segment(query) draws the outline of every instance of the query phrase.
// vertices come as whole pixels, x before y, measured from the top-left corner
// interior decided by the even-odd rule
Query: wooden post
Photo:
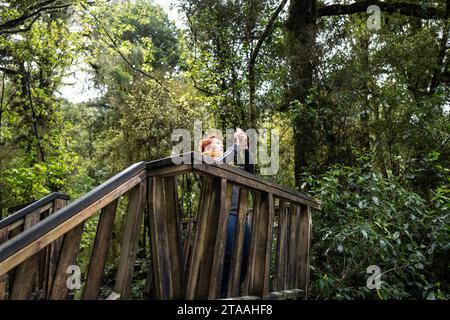
[[[191,221],[187,223],[184,234],[185,234],[184,242],[183,247],[183,273],[185,276],[187,269],[188,263],[190,255],[191,244],[192,236],[194,225],[194,221]]]
[[[167,178],[164,178],[163,182],[164,186],[165,204],[165,222],[167,227],[168,251],[170,262],[170,267],[172,279],[172,299],[181,299],[183,294],[183,289],[184,279],[182,267],[182,256],[181,221],[180,210],[178,204],[178,182],[177,177],[171,177]]]
[[[286,202],[280,198],[279,204],[278,217],[278,225],[277,248],[276,263],[274,285],[274,291],[280,291],[286,289],[286,271],[287,263],[286,265],[287,255],[287,222]]]
[[[202,259],[205,243],[205,235],[204,231],[207,226],[208,214],[212,193],[212,179],[208,177],[203,177],[202,182],[200,200],[197,217],[196,229],[194,242],[193,244],[189,267],[187,274],[185,294],[185,299],[192,299],[196,298],[196,292],[199,274],[201,259]]]
[[[234,244],[234,248],[231,262],[229,284],[227,297],[235,297],[239,295],[239,291],[241,275],[241,271],[243,252],[243,248],[245,232],[245,226],[247,211],[248,194],[248,190],[241,188],[239,196],[238,213]]]
[[[249,217],[249,221],[251,228],[251,242],[248,262],[247,271],[247,275],[242,287],[242,296],[249,296],[249,292],[250,280],[254,278],[253,274],[255,269],[255,265],[256,261],[252,258],[256,256],[256,248],[255,244],[257,243],[258,233],[258,225],[259,213],[261,201],[261,193],[257,192],[253,194],[253,209]]]
[[[259,208],[255,213],[254,211],[252,233],[253,231],[252,238],[249,275],[249,282],[248,291],[251,296],[258,296],[265,298],[269,292],[270,263],[271,257],[272,235],[272,228],[274,211],[273,194],[271,193],[262,193]]]
[[[175,177],[164,178],[156,178],[152,178],[152,185],[149,203],[151,203],[149,217],[150,223],[151,257],[152,255],[154,292],[156,299],[181,299],[183,292],[183,284],[181,250],[181,221],[180,212],[178,206],[177,182]]]
[[[167,235],[167,229],[165,213],[164,187],[162,178],[154,177],[156,178],[151,178],[151,186],[149,194],[150,211],[149,215],[150,223],[149,222],[150,228],[151,254],[153,267],[153,272],[154,294],[156,299],[170,299],[173,297],[171,264],[169,252],[169,241]]]
[[[137,253],[141,222],[145,205],[146,192],[147,184],[145,179],[132,189],[130,191],[124,233],[121,245],[121,249],[114,291],[119,294],[121,299],[129,299],[129,295],[131,291],[131,284],[133,276],[134,266]]]
[[[197,218],[196,231],[188,273],[185,297],[187,299],[205,299],[217,296],[220,289],[221,277],[224,255],[224,249],[229,206],[231,199],[231,185],[228,184],[226,179],[212,179],[208,177],[204,177],[202,186],[200,203]]]
[[[304,296],[307,300],[308,290],[308,286],[310,270],[310,262],[309,257],[310,251],[311,233],[312,221],[310,207],[308,206],[301,206],[300,225],[300,229],[298,243],[299,252],[298,255],[297,285],[298,288],[304,290]]]
[[[53,279],[52,286],[50,292],[50,300],[62,300],[67,299],[69,289],[66,282],[68,278],[67,268],[71,265],[75,265],[79,250],[80,244],[83,231],[84,223],[81,223],[66,233],[63,237],[62,245],[61,245],[59,258],[56,266],[56,270]]]
[[[10,299],[13,300],[23,300],[30,299],[35,284],[36,276],[39,266],[39,256],[35,254],[18,266],[13,281]],[[28,229],[32,226],[39,222],[40,212],[29,213],[25,218],[24,227],[24,231]]]
[[[215,238],[215,243],[212,254],[213,258],[210,279],[208,299],[216,299],[220,297],[220,293],[222,282],[225,247],[227,236],[227,229],[233,186],[226,181],[223,177],[220,181],[220,195],[218,213],[213,211],[211,218],[211,226],[216,228],[212,230],[207,230],[208,233]],[[213,206],[211,210],[215,210]],[[210,254],[207,251],[206,254]]]
[[[86,279],[86,283],[83,294],[83,300],[93,300],[98,298],[99,291],[101,284],[104,269],[110,245],[118,200],[117,198],[101,210],[100,217],[98,222],[96,234],[90,258]]]
[[[287,251],[288,249],[287,262],[288,260],[286,279],[287,285],[287,289],[296,289],[296,279],[298,255],[298,238],[299,212],[299,207],[296,205],[291,205],[289,212],[289,225],[288,246]]]
[[[3,274],[5,275],[0,276],[0,300],[4,300],[5,299],[6,291],[6,287],[8,279],[8,274]],[[8,240],[8,227],[6,227],[2,229],[0,231],[0,245]]]
[[[44,296],[50,299],[50,292],[53,286],[54,277],[56,273],[57,265],[60,254],[62,244],[64,236],[61,236],[50,244],[45,250],[41,258],[45,260],[44,265],[46,272],[46,278],[45,285]],[[54,200],[53,208],[49,211],[49,215],[53,214],[68,204],[68,200],[58,198]]]

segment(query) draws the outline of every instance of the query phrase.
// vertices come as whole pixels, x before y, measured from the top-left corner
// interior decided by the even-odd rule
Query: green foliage
[[[30,24],[28,32],[5,33],[0,36],[0,65],[2,69],[1,82],[0,121],[0,210],[39,198],[52,191],[60,191],[64,188],[66,179],[76,168],[79,157],[66,147],[64,131],[66,127],[60,109],[61,102],[56,95],[56,91],[66,70],[71,64],[79,47],[79,33],[70,31],[66,23],[67,14],[63,11],[40,15]],[[8,4],[2,3],[0,21],[4,22],[17,17],[27,8],[28,1],[18,3],[12,1]]]
[[[446,299],[450,297],[449,278],[450,144],[449,79],[448,20],[423,20],[398,14],[383,14],[383,27],[376,31],[367,29],[367,13],[323,17],[315,23],[317,33],[311,48],[286,37],[287,6],[280,14],[254,62],[255,114],[251,110],[250,58],[279,1],[178,0],[175,4],[185,18],[185,28],[179,30],[163,10],[151,1],[93,1],[75,0],[72,7],[46,11],[18,26],[22,30],[0,33],[0,211],[3,216],[7,208],[41,197],[53,191],[68,192],[74,200],[133,162],[168,156],[172,148],[171,133],[176,128],[191,129],[194,119],[202,120],[205,127],[253,127],[275,129],[280,135],[280,170],[276,176],[264,177],[278,183],[310,192],[323,201],[323,211],[314,214],[311,297],[330,299]],[[61,98],[58,91],[69,72],[88,71],[100,95],[88,102],[73,104]],[[127,202],[121,200],[118,207],[110,253],[104,275],[102,297],[107,297],[114,285]],[[198,177],[185,175],[179,180],[179,197],[184,217],[195,216],[200,192]],[[0,4],[0,25],[19,17],[39,2],[29,0],[2,0]],[[136,262],[132,296],[140,299],[149,266],[148,252],[140,251]],[[85,222],[79,264],[86,268],[98,220],[97,216]],[[377,264],[383,273],[381,290],[368,290],[366,267]],[[295,167],[307,172],[299,182],[294,179]],[[307,68],[305,61],[311,63],[310,79]]]
[[[192,79],[194,86],[208,98],[216,127],[241,127],[246,129],[255,126],[257,122],[264,113],[282,100],[283,91],[287,70],[283,51],[285,46],[283,32],[280,28],[276,28],[267,40],[268,45],[263,45],[257,58],[258,62],[255,67],[255,74],[257,114],[252,115],[249,106],[249,86],[250,78],[248,70],[250,57],[275,8],[279,5],[279,1],[224,1],[206,0],[202,1],[188,0],[182,0],[177,3],[180,10],[186,17],[185,43],[186,49],[183,53],[183,59],[188,77]]]
[[[433,200],[428,202],[417,194],[405,188],[394,179],[385,178],[377,172],[367,159],[360,158],[360,166],[354,167],[336,165],[320,176],[308,176],[304,178],[311,187],[311,193],[323,201],[323,211],[315,214],[313,220],[312,296],[316,298],[347,299],[448,299],[450,295],[450,280],[448,275],[450,248],[450,213],[448,203],[448,189],[438,189]],[[382,283],[380,290],[369,290],[366,286],[366,279],[370,276],[366,272],[366,268],[371,265],[378,265],[383,273],[381,277]]]

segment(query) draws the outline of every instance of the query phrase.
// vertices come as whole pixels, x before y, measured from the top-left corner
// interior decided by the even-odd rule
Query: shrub
[[[309,192],[323,201],[323,210],[313,215],[313,232],[311,266],[311,298],[328,299],[445,299],[450,297],[449,261],[450,247],[449,198],[449,189],[442,187],[437,190],[432,201],[428,202],[417,194],[403,187],[392,178],[386,178],[377,173],[366,160],[359,167],[333,166],[323,175],[315,177],[308,174],[305,178],[310,188]],[[369,290],[366,284],[367,278],[371,275],[366,272],[369,265],[378,265],[382,271],[380,289]]]

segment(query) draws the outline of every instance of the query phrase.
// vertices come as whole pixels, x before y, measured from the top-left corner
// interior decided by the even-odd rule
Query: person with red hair
[[[254,165],[250,164],[249,158],[248,141],[247,135],[239,127],[234,135],[234,143],[230,150],[224,153],[223,143],[219,136],[215,134],[208,135],[200,141],[199,150],[202,154],[210,157],[218,161],[222,161],[226,163],[230,162],[228,155],[229,151],[234,151],[234,155],[231,160],[235,160],[236,156],[241,150],[245,150],[245,165],[236,165],[249,172],[254,173]],[[232,195],[228,220],[226,246],[225,248],[224,263],[220,298],[225,298],[228,288],[228,283],[230,272],[232,254],[233,254],[237,221],[237,215],[239,196],[239,186],[233,186]],[[250,247],[250,243],[251,235],[247,220],[244,229],[244,239],[241,266],[241,282],[245,279],[247,271],[248,259]]]

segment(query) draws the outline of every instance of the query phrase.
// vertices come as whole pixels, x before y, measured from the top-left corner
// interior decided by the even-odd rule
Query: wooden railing
[[[1,244],[15,237],[19,234],[29,229],[34,225],[65,206],[70,198],[68,195],[55,192],[25,206],[21,206],[21,208],[6,217],[0,221],[0,244]],[[12,275],[14,277],[8,277],[8,275],[4,275],[0,277],[0,300],[3,299],[6,293],[6,287],[8,286],[10,290],[9,294],[11,298],[16,299],[26,298],[27,296],[22,293],[26,290],[27,285],[30,281],[28,280],[31,275],[26,270],[26,264],[22,264]],[[48,275],[52,273],[56,263],[60,242],[57,241],[43,251],[38,258],[39,260],[38,268],[34,272],[39,274],[38,289],[41,294],[45,293],[49,279]]]
[[[68,277],[67,267],[76,264],[84,222],[100,211],[97,228],[84,278],[81,299],[98,299],[111,241],[119,197],[127,194],[128,200],[113,291],[109,299],[130,299],[135,263],[139,247],[145,245],[140,238],[143,221],[149,228],[149,254],[144,258],[152,260],[146,283],[151,287],[152,297],[159,299],[216,299],[220,297],[228,218],[233,184],[240,187],[235,243],[226,298],[255,299],[293,299],[307,296],[309,273],[309,251],[311,232],[311,209],[320,210],[320,202],[312,197],[264,180],[254,175],[228,165],[199,163],[175,165],[170,157],[146,163],[142,162],[131,166],[93,190],[0,246],[0,277],[16,272],[20,268],[31,270],[36,267],[35,257],[58,239],[62,239],[57,263],[47,293],[38,297],[50,299],[66,299],[69,291],[66,281]],[[201,190],[197,216],[183,223],[182,212],[178,195],[178,176],[191,173],[201,176]],[[244,227],[247,220],[251,225],[251,237],[248,268],[244,282],[240,282],[242,256],[243,250]],[[20,298],[29,298],[38,288],[35,278],[31,278]],[[191,152],[190,160],[199,159],[200,155]],[[13,294],[7,298],[17,298]]]

